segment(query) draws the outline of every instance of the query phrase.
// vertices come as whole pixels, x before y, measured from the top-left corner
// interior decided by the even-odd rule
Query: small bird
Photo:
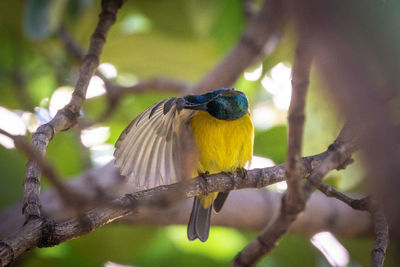
[[[251,160],[253,152],[254,128],[248,110],[248,102],[244,93],[232,88],[223,88],[200,95],[190,95],[179,98],[171,98],[163,100],[151,106],[134,119],[122,133],[115,145],[115,165],[119,167],[121,175],[126,176],[129,182],[134,184],[137,189],[145,189],[178,182],[185,178],[222,172],[232,172],[243,169]],[[215,192],[207,195],[195,197],[187,231],[188,239],[193,241],[197,238],[203,242],[208,239],[210,227],[210,219],[212,207],[219,213],[230,192]]]

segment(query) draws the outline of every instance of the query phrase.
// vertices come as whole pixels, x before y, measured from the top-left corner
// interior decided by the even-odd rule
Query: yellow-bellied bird
[[[120,167],[121,175],[126,176],[131,183],[135,184],[137,189],[145,189],[167,184],[175,183],[185,178],[192,177],[209,173],[232,172],[245,167],[251,160],[253,151],[254,129],[248,110],[248,102],[245,94],[232,88],[224,88],[201,95],[191,95],[180,98],[171,98],[160,101],[147,109],[131,122],[118,139],[114,153],[116,166]],[[221,209],[228,195],[228,192],[217,192],[202,196],[195,197],[187,232],[189,241],[198,238],[203,242],[208,239],[210,227],[210,219],[212,206],[217,213]]]

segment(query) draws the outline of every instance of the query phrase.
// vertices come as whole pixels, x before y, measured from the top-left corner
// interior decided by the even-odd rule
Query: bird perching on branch
[[[126,176],[129,182],[135,185],[137,189],[145,189],[177,182],[189,177],[222,172],[232,172],[245,167],[251,160],[253,151],[254,129],[248,110],[248,102],[245,94],[232,88],[224,88],[200,95],[190,95],[180,98],[171,98],[163,100],[151,106],[134,119],[122,133],[115,145],[116,149],[114,153],[116,166],[120,167],[121,175]],[[212,206],[216,212],[220,211],[228,195],[228,192],[217,192],[195,197],[187,232],[189,240],[199,239],[204,242],[208,239],[210,227],[210,219]]]

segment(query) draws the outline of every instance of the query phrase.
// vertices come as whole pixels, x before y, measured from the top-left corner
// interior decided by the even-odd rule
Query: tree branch
[[[295,221],[299,213],[304,210],[306,202],[304,195],[301,181],[303,177],[300,171],[300,161],[302,145],[303,132],[305,117],[304,111],[306,94],[309,81],[309,76],[311,65],[311,56],[307,42],[304,36],[300,36],[296,51],[292,76],[292,94],[290,103],[288,120],[289,124],[288,147],[287,160],[285,171],[287,178],[288,189],[282,200],[281,212],[275,221],[264,229],[257,238],[241,251],[235,259],[233,266],[249,266],[253,265],[264,255],[270,252],[276,245],[281,236],[286,233],[292,222]]]
[[[365,211],[367,211],[371,214],[374,227],[374,231],[375,237],[374,247],[371,253],[371,267],[382,267],[385,257],[386,251],[389,241],[388,225],[384,214],[382,209],[376,201],[370,197],[366,197],[361,199],[354,199],[338,191],[334,188],[328,185],[321,183],[318,187],[319,190],[329,197],[333,197],[345,203],[354,209]]]
[[[372,194],[382,206],[394,240],[397,246],[400,244],[400,196],[398,189],[400,185],[400,169],[397,162],[400,157],[400,129],[394,119],[398,117],[398,106],[394,107],[392,103],[399,103],[398,89],[400,85],[400,77],[396,71],[400,68],[399,61],[392,55],[397,54],[397,50],[389,46],[382,45],[390,42],[387,36],[382,38],[380,42],[376,42],[380,27],[366,27],[359,22],[364,21],[379,22],[379,16],[393,7],[392,5],[369,4],[365,6],[366,13],[359,13],[360,16],[354,17],[353,13],[358,11],[359,5],[348,2],[323,3],[313,0],[291,1],[293,14],[299,27],[309,29],[312,33],[312,45],[315,52],[315,61],[326,84],[326,89],[336,103],[339,110],[353,127],[352,133],[359,136],[364,164]],[[372,17],[365,14],[375,14]],[[360,31],[361,27],[367,31]],[[357,27],[349,27],[350,24]]]
[[[345,204],[337,200],[325,198],[322,194],[313,194],[307,206],[305,213],[294,222],[291,228],[293,232],[311,235],[327,229],[339,236],[366,236],[372,234],[372,225],[369,214],[362,212],[355,212]],[[267,190],[243,189],[231,192],[229,199],[221,212],[212,216],[212,225],[222,225],[242,229],[259,231],[279,213],[282,194]],[[126,188],[117,168],[111,163],[102,167],[89,170],[77,177],[68,181],[68,185],[71,189],[79,194],[85,193],[89,199],[112,199],[124,194]],[[143,213],[127,216],[117,221],[137,225],[157,225],[186,224],[192,207],[191,198],[177,203],[166,209],[155,208]],[[70,211],[60,198],[59,194],[53,188],[41,193],[40,199],[42,204],[42,213],[58,222],[62,222],[77,216]],[[23,217],[20,212],[22,204],[18,203],[0,213],[0,239],[5,237],[16,231],[23,223]],[[268,212],[260,212],[260,210],[268,210]],[[244,212],[236,212],[240,209]]]
[[[364,211],[368,211],[369,209],[369,197],[365,197],[360,199],[356,199],[352,198],[330,186],[324,183],[320,183],[319,187],[318,185],[318,190],[325,194],[328,197],[335,198],[345,203],[352,208],[357,210]]]
[[[199,93],[207,91],[211,89],[227,87],[232,86],[246,68],[252,65],[258,57],[262,55],[265,45],[269,39],[278,29],[284,15],[284,10],[282,7],[282,1],[278,0],[265,0],[261,9],[255,16],[250,19],[250,23],[245,32],[232,50],[197,84],[190,91],[194,93]]]
[[[343,203],[335,199],[330,199],[321,194],[317,193],[312,195],[303,214],[290,226],[289,231],[305,235],[311,235],[323,231],[330,231],[336,235],[343,237],[368,236],[372,235],[372,223],[368,213],[353,210]],[[230,192],[229,201],[224,204],[224,209],[219,213],[213,215],[211,221],[212,225],[217,225],[231,227],[238,229],[245,230],[260,231],[275,218],[279,215],[281,201],[283,194],[261,189],[243,189]],[[188,220],[193,202],[189,199],[178,203],[166,209],[152,209],[145,213],[132,215],[121,218],[118,222],[136,225],[154,225],[158,226],[176,224],[186,225]],[[260,211],[268,210],[268,212],[260,212]]]
[[[77,237],[83,235],[117,219],[138,212],[142,212],[152,206],[164,207],[173,203],[181,199],[214,192],[220,192],[246,188],[260,188],[281,181],[285,180],[285,164],[262,169],[249,170],[244,180],[240,172],[230,175],[224,173],[214,174],[205,178],[201,177],[184,181],[185,185],[183,190],[181,184],[176,184],[161,186],[132,194],[128,194],[113,201],[112,205],[100,206],[83,213],[84,225],[81,218],[75,218],[59,224],[52,221],[36,219],[31,220],[21,229],[12,235],[2,240],[0,250],[1,262],[4,266],[28,249],[37,246],[41,247],[46,246],[51,246]],[[302,158],[301,172],[303,177],[307,177],[313,169],[322,164],[336,150],[328,149],[328,151],[309,157]]]
[[[89,82],[99,63],[99,57],[105,42],[108,31],[116,19],[116,13],[121,6],[123,1],[102,0],[102,8],[97,26],[91,38],[89,50],[83,61],[79,77],[72,95],[70,102],[63,109],[59,110],[54,118],[50,122],[39,127],[32,137],[32,144],[34,148],[39,155],[44,156],[48,145],[56,132],[62,131],[66,130],[75,125],[81,109],[85,100],[86,93]],[[27,171],[26,178],[24,182],[24,200],[23,211],[26,221],[41,217],[39,198],[40,188],[40,169],[37,162],[32,158],[27,162]]]
[[[189,92],[191,85],[184,81],[162,77],[157,77],[145,80],[131,86],[121,86],[116,84],[106,77],[98,70],[94,73],[103,80],[107,94],[108,104],[107,108],[104,111],[99,117],[92,121],[86,121],[80,122],[81,127],[88,127],[96,123],[106,121],[112,114],[115,110],[123,96],[127,94],[136,94],[152,92],[156,92],[165,93],[163,92],[182,94],[185,92]],[[84,51],[76,42],[64,27],[61,27],[58,32],[59,37],[67,50],[73,55],[75,59],[81,62],[84,57]]]
[[[374,247],[371,253],[371,267],[382,267],[385,259],[386,254],[386,250],[389,243],[389,228],[383,210],[376,201],[372,200],[370,207],[370,212],[372,216],[373,221],[375,238]]]
[[[78,208],[80,204],[86,202],[86,198],[83,197],[83,195],[79,195],[74,192],[65,184],[52,166],[45,159],[41,154],[38,154],[34,147],[22,136],[15,136],[7,132],[0,128],[0,134],[4,135],[10,138],[14,141],[16,148],[23,152],[27,157],[35,161],[35,162],[42,171],[46,177],[55,188],[62,199],[65,203],[70,205],[74,207],[74,208]]]

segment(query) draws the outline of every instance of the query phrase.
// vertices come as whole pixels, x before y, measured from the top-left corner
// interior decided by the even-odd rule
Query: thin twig
[[[123,2],[122,0],[102,0],[102,8],[97,26],[91,38],[89,50],[83,61],[78,80],[69,103],[63,108],[59,110],[54,118],[50,122],[39,127],[32,137],[32,144],[35,150],[39,155],[44,156],[47,147],[50,141],[56,132],[67,130],[76,124],[81,109],[84,103],[87,89],[89,82],[99,63],[99,58],[106,39],[107,34],[111,26],[116,21],[116,14]],[[27,164],[27,172],[24,184],[24,199],[23,212],[27,221],[41,216],[39,199],[40,187],[40,175],[41,171],[36,161],[32,157]]]
[[[367,211],[371,214],[372,219],[374,227],[374,232],[375,238],[374,247],[371,253],[371,267],[379,267],[383,266],[384,258],[385,260],[386,250],[389,242],[389,238],[388,225],[384,214],[382,208],[374,199],[370,197],[366,197],[359,199],[355,199],[348,196],[340,192],[334,188],[328,185],[321,183],[318,187],[319,190],[329,197],[333,197],[345,203],[354,209],[358,210]]]
[[[368,211],[369,209],[369,197],[365,197],[360,199],[355,199],[351,197],[350,197],[343,193],[335,189],[335,188],[324,183],[322,183],[317,187],[319,191],[320,191],[329,197],[335,198],[345,203],[354,209],[364,211]]]
[[[136,94],[152,92],[165,93],[174,93],[181,94],[189,92],[191,85],[187,82],[181,80],[162,77],[158,77],[145,80],[131,86],[122,86],[118,85],[107,78],[98,70],[94,73],[103,80],[107,95],[108,103],[107,107],[100,116],[92,121],[80,121],[80,127],[85,128],[97,123],[106,121],[112,114],[115,110],[123,96],[127,94]],[[82,61],[84,56],[84,51],[64,27],[61,27],[58,32],[60,40],[61,40],[65,47],[74,57],[77,61]]]
[[[281,212],[275,221],[264,229],[257,238],[250,243],[246,248],[241,251],[235,259],[233,266],[252,266],[264,255],[270,252],[276,245],[281,236],[286,233],[291,224],[304,209],[306,201],[303,191],[301,181],[302,177],[299,166],[301,165],[300,161],[305,117],[304,113],[306,93],[309,81],[309,76],[311,65],[311,56],[306,39],[300,37],[296,50],[292,78],[292,93],[289,111],[289,131],[288,144],[287,163],[285,171],[287,177],[288,189],[282,200]]]

